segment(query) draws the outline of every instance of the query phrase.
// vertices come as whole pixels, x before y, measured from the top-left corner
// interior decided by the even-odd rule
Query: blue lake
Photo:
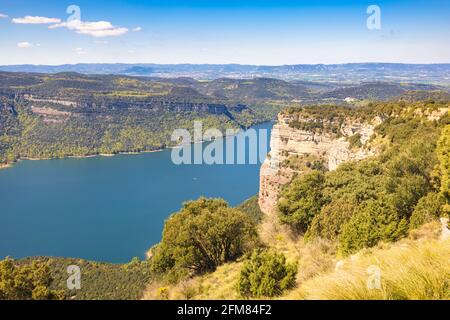
[[[146,250],[160,241],[164,221],[170,214],[179,210],[183,202],[203,196],[224,198],[233,206],[258,193],[260,163],[239,165],[174,165],[171,160],[171,149],[159,152],[79,159],[63,159],[32,161],[21,161],[12,167],[0,170],[0,257],[50,256],[73,257],[110,262],[126,262],[136,256],[144,259]],[[272,122],[253,127],[257,129],[267,129],[269,139]]]

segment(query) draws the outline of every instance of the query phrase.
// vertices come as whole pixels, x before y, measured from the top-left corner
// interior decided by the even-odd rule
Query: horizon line
[[[9,66],[49,66],[54,67],[70,65],[72,66],[79,65],[94,65],[98,64],[109,65],[173,65],[187,65],[198,66],[203,65],[210,66],[233,65],[239,66],[272,67],[299,66],[317,66],[321,65],[326,66],[342,65],[363,64],[380,64],[403,65],[450,65],[450,62],[417,63],[397,62],[353,62],[331,63],[307,63],[285,64],[253,64],[231,63],[191,63],[187,62],[183,63],[167,63],[145,62],[78,62],[76,63],[50,64],[36,64],[30,63],[8,64],[0,64],[0,67]]]

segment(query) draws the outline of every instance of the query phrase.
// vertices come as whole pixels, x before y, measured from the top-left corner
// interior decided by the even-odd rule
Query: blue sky
[[[201,0],[125,0],[93,1],[79,0],[63,1],[45,0],[0,0],[0,64],[57,64],[87,62],[166,63],[230,63],[270,65],[293,64],[364,62],[445,63],[450,63],[450,1],[444,0],[375,0],[371,1],[351,0],[334,1],[304,0],[291,1]],[[381,30],[369,30],[365,24],[369,15],[365,12],[369,5],[378,5],[381,11]],[[80,7],[81,17],[69,23],[66,8],[72,4]]]

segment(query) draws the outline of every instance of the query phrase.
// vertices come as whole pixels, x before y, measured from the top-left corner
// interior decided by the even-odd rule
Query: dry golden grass
[[[429,240],[415,241],[408,240],[398,244],[393,245],[389,248],[380,248],[362,251],[357,255],[345,260],[339,269],[323,275],[315,277],[305,282],[290,294],[287,298],[300,299],[330,299],[334,300],[347,299],[357,300],[362,299],[450,299],[450,241]],[[380,272],[380,285],[377,289],[374,277],[376,273],[377,267]]]
[[[435,240],[440,238],[441,232],[441,225],[439,222],[435,221],[434,222],[428,223],[424,225],[417,229],[411,230],[408,237],[411,240],[422,240],[420,241],[433,239]]]
[[[178,300],[199,300],[206,299],[210,300],[233,299],[238,299],[240,298],[237,292],[236,285],[239,277],[242,264],[241,262],[234,262],[225,264],[219,267],[213,272],[209,274],[192,278],[181,282],[175,285],[163,285],[160,283],[154,283],[149,286],[146,291],[143,299],[148,300],[159,300],[163,299]]]
[[[408,238],[393,244],[384,243],[374,248],[362,250],[357,254],[344,260],[337,260],[336,255],[336,244],[321,240],[305,243],[303,239],[293,237],[274,221],[264,220],[260,232],[265,244],[284,254],[289,262],[298,262],[297,287],[279,299],[330,299],[334,300],[349,299],[450,299],[450,240],[439,241],[440,224],[436,222],[425,225],[420,229],[411,231]],[[196,300],[207,299],[240,299],[236,287],[243,262],[233,262],[219,267],[215,272],[190,279],[173,286],[169,286],[158,283],[151,284],[144,295],[144,299],[192,299]],[[369,289],[368,282],[372,284],[374,266],[380,270],[380,287]]]
[[[303,238],[296,238],[283,226],[279,225],[275,218],[273,221],[270,217],[266,217],[260,228],[260,234],[264,244],[281,252],[285,255],[288,262],[298,262],[299,270],[297,277],[297,285],[308,279],[324,272],[328,271],[334,267],[335,245],[324,241],[317,241],[313,243],[304,244]],[[191,299],[195,300],[208,299],[216,300],[219,299],[241,299],[237,291],[237,284],[242,266],[242,262],[235,262],[226,264],[217,268],[215,272],[202,276],[198,276],[175,285],[164,285],[160,283],[154,283],[149,286],[145,292],[144,299]]]
[[[308,279],[328,271],[334,268],[334,263],[336,251],[336,244],[323,240],[317,240],[306,244],[303,237],[296,237],[287,226],[280,225],[277,218],[274,214],[273,216],[266,216],[260,227],[259,233],[264,244],[284,254],[288,262],[298,262],[297,286]]]

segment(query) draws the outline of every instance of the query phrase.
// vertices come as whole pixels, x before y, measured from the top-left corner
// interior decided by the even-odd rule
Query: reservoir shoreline
[[[258,193],[260,163],[236,165],[176,164],[171,161],[171,147],[156,151],[139,153],[132,157],[122,154],[111,157],[101,155],[79,158],[65,158],[35,161],[22,160],[7,170],[0,170],[0,200],[3,206],[0,215],[0,258],[10,256],[18,259],[33,256],[62,257],[73,257],[93,261],[116,263],[128,262],[134,257],[145,259],[147,250],[160,241],[165,220],[173,213],[179,211],[183,203],[203,197],[225,199],[231,206],[235,206]],[[268,130],[269,137],[272,121],[255,128]],[[252,149],[246,144],[246,152]]]
[[[120,155],[135,155],[149,153],[161,152],[168,149],[173,149],[182,147],[184,145],[178,145],[176,146],[168,146],[160,148],[154,147],[156,148],[152,150],[132,151],[122,151],[115,153],[110,154],[106,153],[96,153],[81,155],[69,155],[61,157],[39,158],[22,157],[10,163],[0,163],[0,170],[9,168],[13,167],[17,163],[23,161],[35,161],[60,159],[83,159],[101,157],[112,157]],[[254,124],[246,128],[236,129],[236,132],[232,134],[225,134],[220,138],[224,138],[238,135],[240,131],[245,131],[253,127],[274,122],[275,121],[262,121]],[[190,144],[202,143],[212,141],[215,139],[210,139],[206,140],[195,141]]]

